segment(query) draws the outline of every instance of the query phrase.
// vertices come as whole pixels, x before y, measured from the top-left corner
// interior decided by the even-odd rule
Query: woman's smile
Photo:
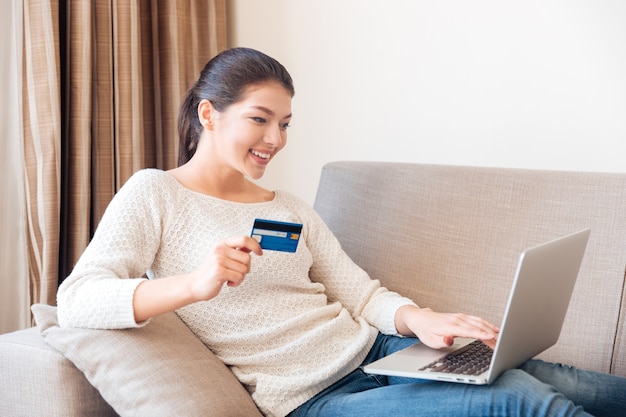
[[[253,149],[250,149],[249,152],[251,155],[254,161],[260,164],[265,165],[269,162],[272,155],[272,153],[270,152],[265,152]]]

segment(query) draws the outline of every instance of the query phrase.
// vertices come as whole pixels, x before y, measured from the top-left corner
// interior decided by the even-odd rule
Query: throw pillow
[[[228,369],[188,328],[174,312],[155,317],[146,325],[140,328],[117,330],[100,330],[77,328],[59,328],[55,307],[39,304],[31,306],[39,329],[47,343],[59,351],[79,369],[83,372],[91,384],[98,389],[103,398],[122,416],[257,416],[261,415],[248,393]]]

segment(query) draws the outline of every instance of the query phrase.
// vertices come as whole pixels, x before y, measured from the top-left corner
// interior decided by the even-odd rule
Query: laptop
[[[496,345],[493,351],[482,343],[473,339],[457,338],[452,346],[441,349],[432,349],[420,342],[366,365],[363,371],[374,374],[473,384],[491,384],[502,372],[516,367],[555,344],[558,340],[589,237],[590,229],[585,230],[556,239],[525,250],[520,257],[515,279],[511,290]],[[484,349],[488,357],[471,365],[459,364],[475,353]]]

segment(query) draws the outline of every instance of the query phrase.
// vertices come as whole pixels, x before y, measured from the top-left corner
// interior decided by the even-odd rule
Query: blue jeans
[[[415,416],[579,416],[623,416],[626,409],[626,378],[594,372],[578,370],[574,368],[531,359],[519,368],[504,372],[493,384],[482,386],[421,380],[409,378],[376,376],[367,374],[359,368],[317,395],[289,414],[289,417],[314,416],[318,417]],[[373,347],[364,361],[364,365],[415,343],[417,339],[379,335]]]

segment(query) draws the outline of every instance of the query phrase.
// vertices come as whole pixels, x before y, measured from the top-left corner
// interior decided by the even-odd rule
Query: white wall
[[[283,62],[295,80],[294,118],[289,133],[289,142],[261,182],[264,186],[292,191],[312,203],[322,165],[333,160],[378,160],[575,170],[626,171],[622,149],[626,139],[626,0],[547,0],[525,1],[482,0],[398,0],[382,2],[378,0],[228,0],[230,46],[246,46],[259,49]]]

